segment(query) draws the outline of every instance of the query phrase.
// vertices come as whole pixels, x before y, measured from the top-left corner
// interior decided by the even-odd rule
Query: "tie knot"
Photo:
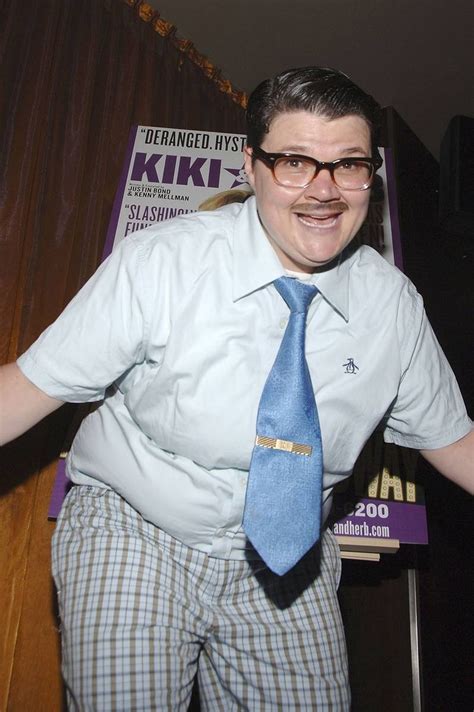
[[[296,313],[306,313],[311,302],[318,290],[316,286],[304,282],[298,279],[289,277],[280,277],[273,282],[275,287],[289,307],[291,312]]]

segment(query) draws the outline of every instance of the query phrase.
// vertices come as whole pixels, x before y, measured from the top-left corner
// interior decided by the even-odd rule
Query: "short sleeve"
[[[397,319],[400,337],[401,362],[403,367],[398,394],[386,418],[385,440],[399,445],[421,449],[435,449],[451,444],[468,433],[472,427],[454,374],[438,342],[425,313],[421,297],[416,291],[412,284],[408,282],[406,289],[402,295]]]
[[[104,397],[106,388],[133,365],[143,360],[148,327],[146,281],[144,277],[146,261],[139,243],[128,237],[117,247],[56,320],[18,360],[18,365],[26,377],[47,394],[60,400],[72,402],[96,401]]]

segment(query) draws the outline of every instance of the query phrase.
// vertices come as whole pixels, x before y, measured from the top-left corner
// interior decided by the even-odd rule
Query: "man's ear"
[[[254,176],[252,156],[252,150],[249,146],[245,146],[243,151],[244,157],[244,166],[248,181],[249,185],[254,189]]]

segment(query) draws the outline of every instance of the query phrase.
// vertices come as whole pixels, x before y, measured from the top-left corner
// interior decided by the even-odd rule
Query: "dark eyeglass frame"
[[[369,189],[372,184],[372,180],[376,172],[381,166],[383,162],[381,156],[371,157],[352,157],[343,158],[330,162],[320,161],[314,158],[305,155],[289,153],[269,153],[258,147],[252,147],[252,156],[261,161],[271,169],[274,181],[279,185],[285,187],[306,188],[316,177],[323,168],[329,170],[332,180],[341,190],[356,191],[361,191]],[[288,158],[301,159],[314,164],[315,170],[313,177],[305,184],[301,186],[289,186],[278,181],[275,175],[275,167],[276,161],[281,158]],[[344,188],[340,187],[334,177],[334,171],[340,164],[354,164],[364,162],[370,165],[372,171],[369,177],[369,183],[360,188]]]

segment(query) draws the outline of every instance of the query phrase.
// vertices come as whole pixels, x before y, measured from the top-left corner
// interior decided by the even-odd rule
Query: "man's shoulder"
[[[415,286],[404,273],[371,247],[362,244],[352,256],[349,274],[349,289],[352,297],[360,300],[361,304],[370,304],[372,308],[384,311],[388,309],[416,310],[423,305],[423,301]]]
[[[187,214],[183,214],[149,226],[144,229],[131,234],[130,239],[137,243],[153,246],[158,242],[192,240],[197,239],[209,242],[225,239],[232,230],[235,220],[241,209],[242,205],[231,205],[212,211],[197,211]]]
[[[242,205],[232,205],[213,211],[201,211],[180,215],[164,221],[151,225],[144,229],[134,232],[122,240],[122,249],[138,253],[143,262],[147,263],[159,260],[187,261],[195,262],[210,256],[215,252],[220,250],[225,252],[230,251],[235,222]]]
[[[411,281],[408,278],[399,268],[392,264],[381,254],[368,245],[361,245],[353,255],[351,271],[359,272],[363,275],[370,275],[374,278],[388,281],[388,283],[393,284],[403,285]]]

